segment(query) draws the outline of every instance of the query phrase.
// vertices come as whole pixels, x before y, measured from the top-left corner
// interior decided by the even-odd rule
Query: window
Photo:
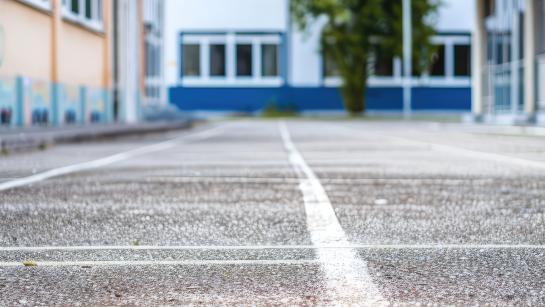
[[[440,77],[445,76],[445,46],[443,45],[439,45],[435,53],[432,58],[432,63],[430,69],[430,75],[436,77]]]
[[[484,0],[484,16],[486,17],[493,16],[495,12],[495,0]]]
[[[537,44],[538,52],[541,53],[545,53],[545,1],[537,1],[537,12],[538,16],[543,16],[537,20],[538,24],[537,29]]]
[[[184,44],[182,54],[183,52],[183,75],[193,77],[200,76],[200,44]]]
[[[236,75],[243,77],[248,77],[252,76],[252,44],[236,44],[236,58],[237,62],[236,67]]]
[[[471,70],[471,47],[468,45],[454,45],[454,75],[458,77],[465,77],[470,76]]]
[[[393,76],[394,73],[393,56],[390,52],[384,52],[380,46],[375,46],[373,53],[372,62],[371,62],[373,69],[374,75],[382,77]]]
[[[102,30],[102,0],[63,0],[63,16],[67,19],[93,29],[96,30]]]
[[[267,77],[275,77],[279,75],[279,66],[278,45],[274,44],[263,44],[261,47],[262,76]]]
[[[92,11],[92,1],[90,0],[85,0],[85,17],[88,19],[92,19],[93,12]]]
[[[269,87],[274,87],[282,85],[284,81],[281,75],[281,58],[282,42],[281,35],[277,33],[237,33],[227,32],[225,33],[181,33],[179,69],[179,82],[184,85],[236,86],[257,85]]]
[[[210,76],[217,77],[225,77],[226,75],[225,48],[225,44],[210,44]]]
[[[71,3],[70,10],[71,12],[75,14],[79,14],[80,13],[79,2],[81,1],[77,0],[71,0],[70,3]]]

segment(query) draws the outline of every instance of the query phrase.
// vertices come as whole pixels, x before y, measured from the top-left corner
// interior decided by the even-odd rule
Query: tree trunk
[[[341,89],[342,94],[345,108],[351,115],[355,115],[360,114],[365,112],[365,100],[366,78],[365,76],[351,76],[353,80],[345,80]]]

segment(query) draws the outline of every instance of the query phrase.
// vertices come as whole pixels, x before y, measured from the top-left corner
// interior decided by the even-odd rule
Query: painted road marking
[[[147,266],[178,265],[193,266],[216,265],[299,265],[318,264],[317,260],[161,260],[157,261],[151,260],[149,261],[32,261],[32,266],[103,266]],[[9,262],[0,262],[0,267],[16,267],[25,266],[25,262],[17,262],[11,261]]]
[[[365,249],[376,250],[399,249],[434,249],[438,250],[445,249],[481,249],[485,250],[504,249],[545,249],[545,245],[539,244],[349,244],[347,245],[241,245],[239,246],[229,245],[179,246],[173,245],[171,246],[141,245],[136,246],[130,245],[68,246],[10,246],[0,247],[0,252],[30,252],[53,251],[97,251],[104,250],[108,251],[123,250],[226,250],[291,250],[322,249]]]
[[[135,157],[172,148],[180,144],[180,140],[187,141],[203,140],[214,136],[218,134],[224,129],[220,126],[182,136],[178,138],[138,148],[116,154],[95,160],[75,164],[53,169],[40,173],[26,177],[6,182],[0,183],[0,191],[2,191],[31,184],[51,178],[78,172],[102,167],[121,161]]]
[[[289,161],[300,178],[299,188],[303,194],[307,219],[307,226],[313,244],[319,246],[344,246],[349,247],[349,242],[337,218],[326,193],[319,180],[297,149],[292,141],[288,128],[284,122],[279,122],[279,128],[284,145],[289,155]],[[336,249],[317,247],[316,253],[325,275],[327,286],[333,299],[349,295],[352,300],[361,304],[383,304],[387,303],[374,283],[367,270],[367,264],[357,256],[355,250],[350,248]]]
[[[402,137],[377,133],[375,136],[387,138],[408,144],[419,145],[424,146],[434,151],[450,154],[456,154],[461,155],[475,159],[479,159],[501,163],[507,163],[527,168],[540,169],[545,170],[545,162],[541,161],[532,160],[499,154],[475,150],[449,145],[439,144],[431,142],[411,139],[406,137]],[[335,126],[346,129],[359,131],[358,129],[352,126]]]

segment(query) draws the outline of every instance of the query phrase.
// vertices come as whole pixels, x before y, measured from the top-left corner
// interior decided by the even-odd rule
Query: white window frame
[[[432,44],[440,44],[445,46],[445,75],[440,77],[438,76],[429,76],[427,73],[417,77],[412,77],[410,81],[412,86],[443,87],[471,87],[471,76],[454,76],[454,45],[471,45],[471,36],[467,35],[438,35],[431,38]],[[394,74],[392,77],[382,76],[370,76],[368,79],[368,87],[401,87],[403,84],[402,67],[401,58],[397,57],[394,60]],[[326,87],[338,87],[342,85],[342,78],[338,77],[329,77],[323,76],[323,85]]]
[[[41,10],[50,11],[51,9],[51,0],[18,0],[23,3],[24,3]]]
[[[85,12],[86,5],[85,4],[85,0],[78,0],[79,12],[75,14],[71,9],[71,0],[62,0],[62,14],[63,18],[70,21],[78,24],[97,32],[104,32],[103,21],[103,16],[102,11],[104,3],[102,3],[102,0],[91,0],[91,19],[87,18]]]
[[[281,75],[281,38],[280,34],[245,34],[227,33],[223,34],[183,34],[179,46],[180,49],[185,44],[200,44],[200,64],[201,76],[182,76],[178,75],[180,85],[187,86],[203,87],[208,86],[245,87],[277,87],[282,86],[285,81]],[[278,45],[278,53],[279,76],[262,76],[261,71],[261,48],[263,44],[274,44]],[[236,76],[236,44],[248,44],[252,45],[252,76]],[[211,44],[225,44],[225,66],[226,76],[210,76],[210,66],[209,49]],[[185,65],[180,57],[179,72],[183,71],[181,65]]]

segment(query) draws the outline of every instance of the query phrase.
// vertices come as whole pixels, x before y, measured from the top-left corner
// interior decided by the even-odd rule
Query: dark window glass
[[[440,77],[445,76],[445,46],[443,45],[439,45],[435,53],[432,58],[432,62],[430,71],[430,75]]]
[[[454,45],[454,76],[470,76],[471,72],[471,49],[469,45]]]
[[[374,75],[377,76],[393,76],[393,56],[390,52],[386,52],[379,46],[374,47],[374,63],[373,61]]]
[[[85,0],[85,16],[87,19],[91,19],[92,17],[92,0]]]
[[[79,0],[71,0],[71,11],[76,14],[79,14],[80,9],[79,8]]]
[[[237,76],[247,77],[252,76],[252,44],[237,44],[236,49],[236,54],[237,64],[236,66],[237,70],[236,72]]]
[[[210,76],[226,76],[225,61],[225,44],[210,44]]]
[[[525,46],[524,42],[525,38],[524,32],[525,16],[523,12],[519,13],[519,56],[519,60],[522,60],[524,57],[524,46]]]
[[[200,76],[200,45],[196,44],[184,44],[183,47],[183,76]]]
[[[495,0],[484,0],[484,16],[487,17],[494,15],[495,7]]]
[[[261,49],[262,71],[262,76],[270,77],[279,76],[279,71],[278,67],[279,63],[278,58],[278,45],[274,44],[263,44]]]
[[[537,38],[538,36],[538,49],[539,53],[545,53],[545,1],[537,1],[537,5],[538,7],[536,11],[537,11],[538,16],[542,16],[542,18],[538,18],[537,33],[538,33]]]

